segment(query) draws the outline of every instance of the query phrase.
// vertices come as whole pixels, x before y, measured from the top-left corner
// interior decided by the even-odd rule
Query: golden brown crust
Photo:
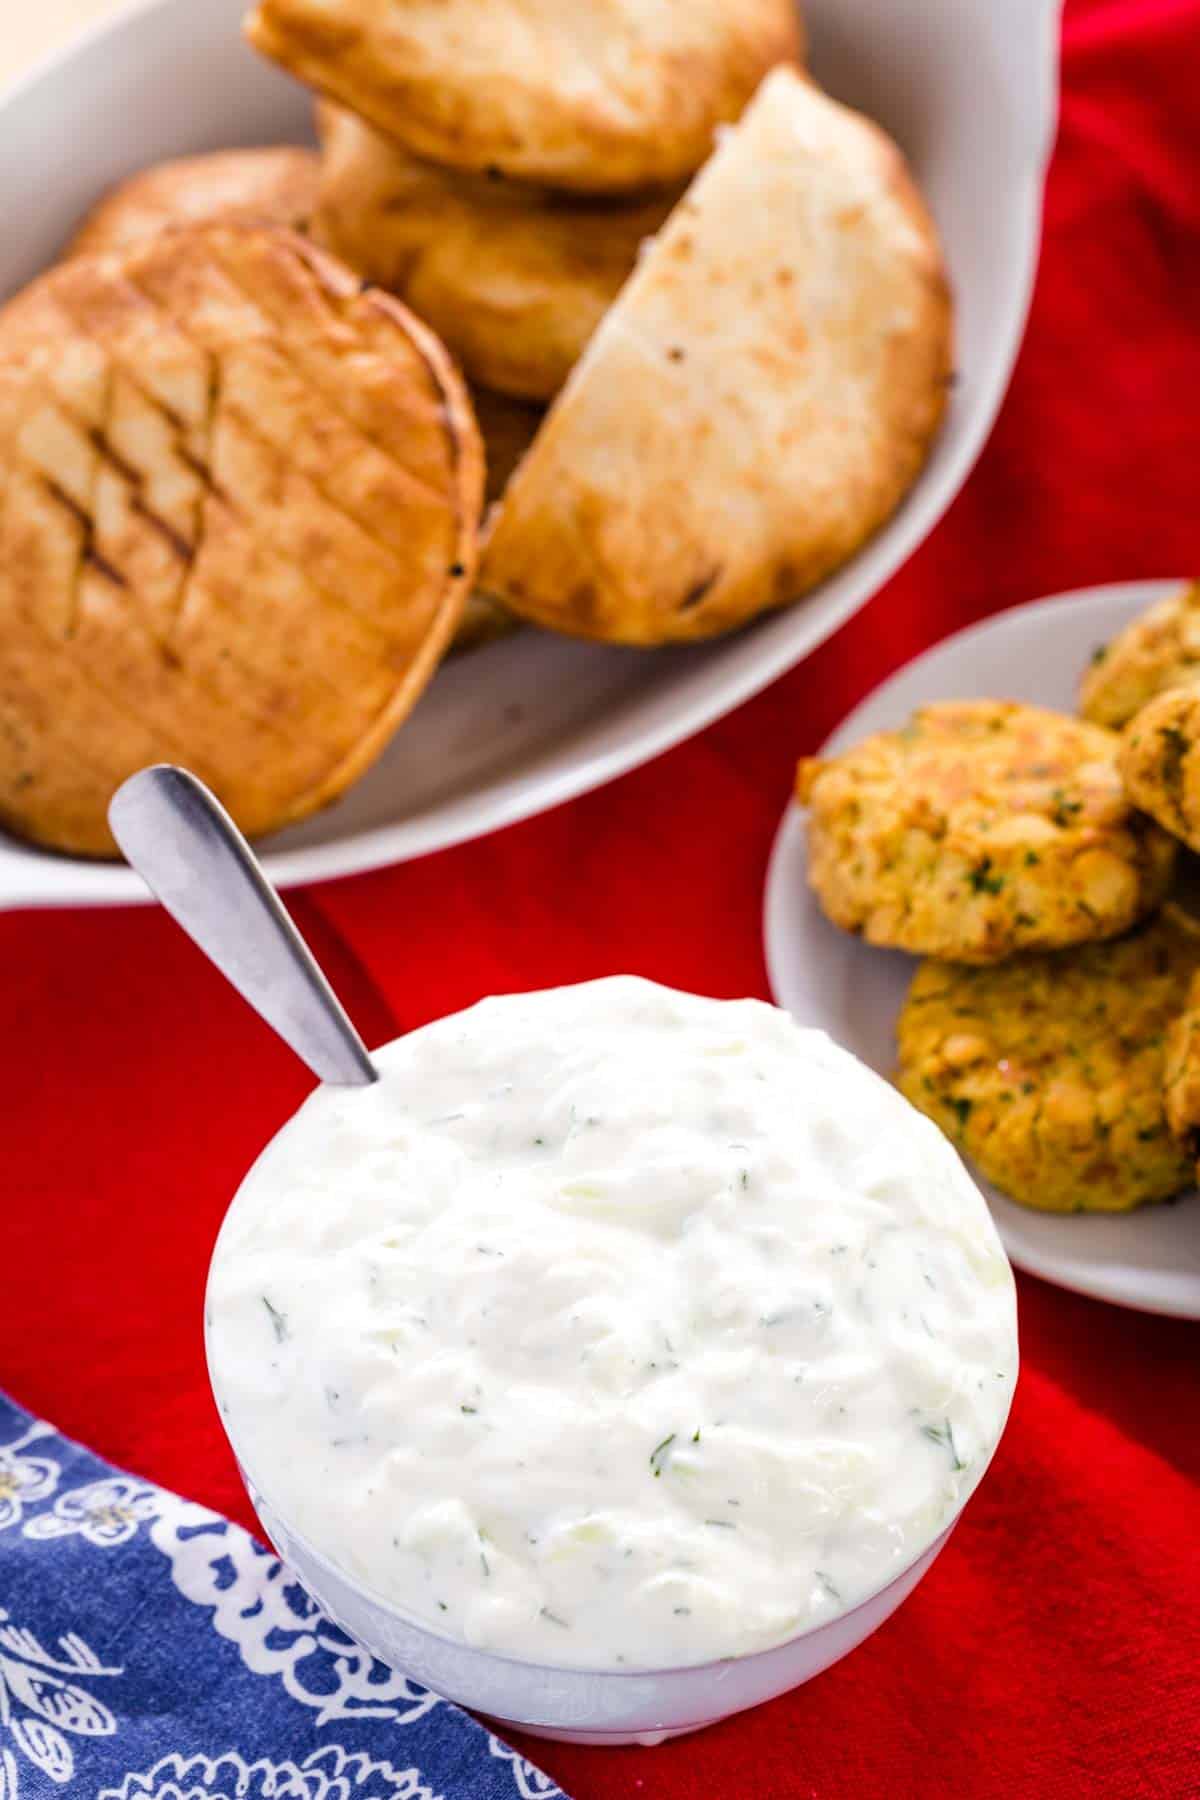
[[[1113,729],[1122,729],[1158,692],[1200,680],[1200,583],[1190,583],[1137,617],[1108,644],[1098,647],[1080,685],[1080,712],[1083,717]]]
[[[800,59],[803,47],[794,0],[691,0],[671,7],[647,0],[489,0],[485,7],[472,0],[259,0],[244,29],[256,48],[420,157],[455,169],[485,173],[490,167],[522,180],[586,192],[625,192],[686,179],[709,154],[715,127],[738,116],[768,70],[777,62]]]
[[[70,256],[121,250],[183,225],[253,220],[297,230],[307,230],[317,197],[318,159],[314,152],[299,147],[269,147],[222,151],[166,162],[141,171],[111,190],[86,217],[63,254]]]
[[[789,69],[776,70],[657,235],[588,345],[506,495],[484,559],[482,586],[531,619],[581,636],[641,644],[708,637],[793,600],[845,561],[889,515],[917,474],[942,415],[951,358],[951,306],[936,236],[894,145],[865,120],[828,99]]]
[[[1122,734],[1119,761],[1120,773],[1132,801],[1193,850],[1200,849],[1200,687],[1168,689],[1152,698],[1130,721]]]
[[[295,821],[337,797],[377,755],[421,692],[455,630],[472,582],[483,479],[481,445],[468,397],[443,348],[418,320],[293,233],[235,224],[178,232],[114,255],[75,258],[44,277],[0,317],[0,820],[40,844],[96,855],[114,851],[104,812],[113,789],[133,770],[155,760],[182,761],[208,782],[252,835]]]
[[[1122,1211],[1178,1193],[1192,1184],[1190,1162],[1168,1131],[1164,1094],[1166,1043],[1200,957],[1200,940],[1169,912],[1125,938],[1040,957],[1023,956],[997,967],[976,969],[935,962],[921,964],[898,1023],[899,1086],[1000,1189],[1024,1205],[1046,1211]]]
[[[324,153],[314,235],[366,277],[395,292],[437,331],[472,380],[513,396],[547,400],[557,391],[632,269],[640,243],[657,230],[669,212],[675,194],[614,201],[566,195],[501,179],[463,175],[419,161],[340,108],[327,105],[319,109]]]
[[[1167,1031],[1164,1074],[1165,1109],[1168,1126],[1194,1166],[1200,1158],[1200,974],[1193,977],[1184,1009],[1171,1024]]]
[[[832,921],[876,944],[971,963],[999,961],[1023,950],[1047,950],[1117,935],[1155,907],[1166,894],[1174,863],[1173,845],[1125,796],[1117,764],[1120,741],[1115,734],[1067,716],[1006,701],[974,700],[924,706],[900,731],[880,733],[827,762],[807,758],[799,767],[797,797],[809,807],[809,880]]]

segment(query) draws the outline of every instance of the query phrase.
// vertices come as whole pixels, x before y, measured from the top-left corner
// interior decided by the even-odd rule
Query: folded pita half
[[[936,234],[896,146],[871,123],[828,98],[791,70],[775,70],[651,244],[587,348],[506,490],[485,551],[480,585],[515,611],[554,628],[594,638],[641,644],[706,637],[792,601],[848,559],[891,513],[919,472],[943,413],[952,357],[952,307]]]
[[[258,49],[419,156],[461,170],[498,170],[509,176],[581,191],[616,192],[683,180],[705,160],[715,126],[738,116],[768,68],[803,52],[795,0],[260,0],[246,22],[246,35]]]

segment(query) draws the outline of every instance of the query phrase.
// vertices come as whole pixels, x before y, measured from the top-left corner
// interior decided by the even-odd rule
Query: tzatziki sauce
[[[379,1082],[360,1089],[321,1087],[249,1172],[221,1231],[207,1289],[209,1369],[223,1420],[248,1479],[288,1527],[379,1598],[446,1637],[550,1666],[668,1668],[760,1651],[827,1621],[886,1586],[942,1533],[982,1474],[1003,1429],[1018,1372],[1014,1282],[987,1208],[950,1144],[889,1085],[827,1038],[761,1001],[717,1001],[625,977],[485,1001],[378,1050]]]

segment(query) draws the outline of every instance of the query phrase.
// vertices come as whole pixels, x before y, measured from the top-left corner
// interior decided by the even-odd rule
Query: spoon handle
[[[185,769],[162,763],[145,769],[126,780],[110,801],[109,822],[120,849],[164,907],[237,990],[321,1080],[343,1085],[366,1085],[378,1079],[378,1071],[345,1012],[240,831],[207,787]]]

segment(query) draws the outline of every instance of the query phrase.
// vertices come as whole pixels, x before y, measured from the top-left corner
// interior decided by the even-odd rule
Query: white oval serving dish
[[[859,0],[806,0],[814,70],[831,92],[880,120],[905,147],[939,222],[957,297],[959,383],[933,456],[899,513],[846,568],[792,608],[732,638],[697,647],[645,652],[568,641],[530,630],[447,665],[379,763],[336,807],[274,838],[265,859],[270,877],[284,885],[355,872],[442,848],[533,814],[610,779],[699,730],[808,654],[875,592],[936,523],[963,482],[997,411],[1021,337],[1036,262],[1044,169],[1057,115],[1057,8],[1050,0]],[[80,215],[110,183],[158,159],[203,149],[307,137],[310,129],[310,96],[244,47],[238,31],[245,0],[145,0],[113,22],[81,37],[0,96],[0,191],[35,196],[0,243],[0,297],[20,287],[55,256]],[[139,880],[124,867],[44,854],[0,836],[0,906],[128,902],[146,898]]]

